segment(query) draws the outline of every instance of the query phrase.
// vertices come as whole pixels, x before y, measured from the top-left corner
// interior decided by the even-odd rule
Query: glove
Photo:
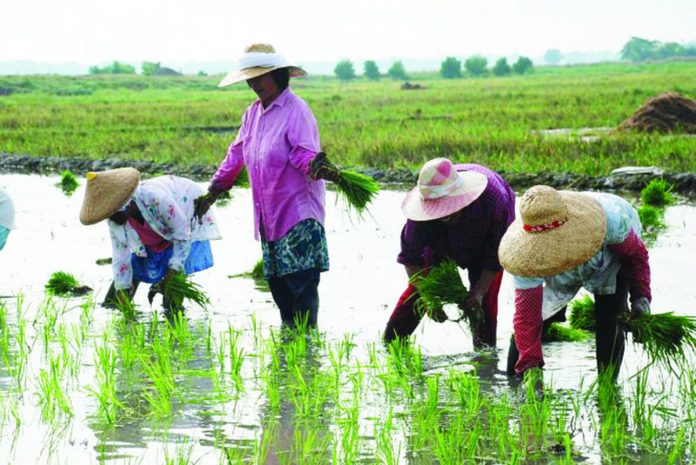
[[[314,179],[325,179],[337,183],[341,178],[340,170],[328,160],[327,155],[323,152],[319,152],[310,164],[310,176]]]
[[[650,303],[647,298],[641,297],[632,302],[630,315],[632,319],[636,318],[642,315],[649,315],[651,312]]]

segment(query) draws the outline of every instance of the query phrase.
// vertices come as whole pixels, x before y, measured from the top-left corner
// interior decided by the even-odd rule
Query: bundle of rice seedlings
[[[673,186],[663,179],[653,179],[641,192],[641,202],[645,205],[656,207],[664,207],[671,204],[675,201],[674,197],[671,193]]]
[[[571,301],[569,305],[570,311],[569,321],[571,328],[578,330],[591,331],[595,331],[596,325],[594,305],[593,298],[589,295],[585,295],[584,297]]]
[[[68,196],[72,195],[79,185],[76,176],[69,170],[64,170],[61,175],[61,181],[57,184],[66,195]]]
[[[54,272],[45,286],[45,289],[50,293],[61,296],[69,295],[72,296],[78,296],[86,294],[92,290],[90,287],[81,285],[72,274],[60,271],[58,272]]]
[[[170,279],[169,279],[164,287],[163,292],[164,297],[170,302],[181,302],[185,299],[191,300],[205,309],[211,303],[208,297],[199,285],[188,279],[184,273],[177,273]]]
[[[466,319],[471,329],[477,328],[483,321],[483,315],[479,312],[464,312],[464,304],[469,294],[461,279],[456,262],[449,260],[444,260],[439,264],[413,276],[411,281],[418,291],[419,297],[415,304],[416,308],[425,313],[430,314],[443,308],[444,304],[456,304],[462,312],[460,320]]]
[[[647,231],[661,229],[665,227],[663,220],[664,213],[664,209],[649,205],[642,205],[637,210],[643,229]]]
[[[349,170],[340,170],[338,179],[336,180],[337,194],[345,200],[348,206],[354,210],[361,217],[368,205],[374,198],[381,188],[375,180],[369,176]]]
[[[263,259],[261,259],[256,262],[251,272],[251,277],[255,280],[263,280],[265,279],[264,274],[264,264]]]
[[[687,359],[687,353],[696,350],[696,317],[675,315],[671,312],[659,314],[642,314],[634,318],[630,318],[627,313],[622,316],[622,322],[632,332],[634,341],[641,344],[647,355],[653,363],[662,364],[671,368],[681,366]]]
[[[590,337],[590,333],[587,331],[570,327],[554,322],[549,327],[542,335],[542,342],[571,342],[584,341]]]

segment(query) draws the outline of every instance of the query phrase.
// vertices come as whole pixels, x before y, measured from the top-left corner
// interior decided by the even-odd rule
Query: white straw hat
[[[80,214],[80,221],[86,225],[95,224],[111,216],[122,208],[135,191],[139,183],[140,177],[139,171],[134,168],[127,167],[98,172],[89,172],[85,175],[87,180],[84,200]]]
[[[500,261],[505,270],[515,275],[525,277],[543,277],[555,275],[572,269],[590,259],[600,248],[604,240],[607,228],[607,217],[598,201],[590,196],[582,193],[556,190],[548,186],[534,186],[525,192],[520,201],[520,217],[510,225],[501,241],[498,252]]]
[[[289,68],[291,77],[299,77],[307,75],[306,71],[292,64],[284,57],[276,53],[274,47],[268,44],[254,44],[246,48],[245,53],[239,60],[239,69],[228,74],[221,81],[218,86],[223,87],[254,78],[280,68]]]
[[[443,218],[458,211],[474,202],[486,190],[488,179],[484,174],[471,171],[458,172],[450,160],[443,158],[436,158],[425,163],[420,171],[416,187],[408,192],[402,203],[402,211],[408,219],[416,221],[425,221]]]

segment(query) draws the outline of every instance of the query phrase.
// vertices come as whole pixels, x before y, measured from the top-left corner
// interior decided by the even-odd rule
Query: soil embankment
[[[131,165],[146,174],[153,175],[168,173],[184,176],[200,181],[209,180],[217,166],[209,165],[181,165],[166,164],[144,161],[131,161],[117,158],[101,160],[78,158],[42,157],[23,155],[0,154],[0,173],[44,174],[58,174],[63,170],[68,169],[79,175],[92,171],[98,171]],[[692,198],[696,198],[696,173],[663,173],[647,172],[628,174],[615,174],[597,177],[571,173],[507,173],[503,171],[501,174],[515,190],[522,190],[537,184],[544,184],[559,188],[577,190],[630,191],[639,191],[653,178],[662,178],[674,185],[674,192]],[[415,184],[418,173],[405,169],[378,169],[366,168],[357,170],[373,177],[382,184],[411,186]]]

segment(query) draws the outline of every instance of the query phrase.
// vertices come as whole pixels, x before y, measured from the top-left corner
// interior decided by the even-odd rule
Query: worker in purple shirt
[[[401,233],[401,251],[396,260],[405,266],[409,279],[422,270],[434,265],[445,259],[453,260],[462,268],[467,269],[470,283],[470,292],[465,305],[465,312],[482,311],[485,322],[473,333],[473,344],[476,349],[495,346],[498,308],[498,297],[503,271],[498,259],[498,247],[502,237],[514,219],[515,197],[513,191],[500,175],[482,166],[474,164],[463,164],[453,165],[449,159],[437,158],[426,162],[419,173],[417,186],[407,194],[402,204],[402,211],[408,219]],[[399,300],[387,324],[384,337],[387,342],[399,337],[406,337],[413,333],[423,316],[415,307],[418,291],[410,284]],[[445,321],[447,317],[441,310],[428,315],[436,321]]]
[[[336,171],[320,151],[319,133],[316,120],[308,105],[289,89],[289,78],[306,75],[305,71],[291,64],[268,44],[255,44],[247,48],[239,63],[239,70],[228,74],[219,85],[224,87],[244,80],[259,98],[242,115],[242,124],[224,159],[211,181],[206,195],[196,199],[197,214],[201,215],[213,204],[221,193],[230,189],[244,166],[246,166],[251,186],[254,210],[255,238],[261,241],[265,275],[275,302],[279,308],[283,326],[293,328],[300,321],[310,327],[316,327],[319,303],[318,288],[320,273],[329,269],[329,260],[324,225],[325,184],[321,179],[334,180]]]

